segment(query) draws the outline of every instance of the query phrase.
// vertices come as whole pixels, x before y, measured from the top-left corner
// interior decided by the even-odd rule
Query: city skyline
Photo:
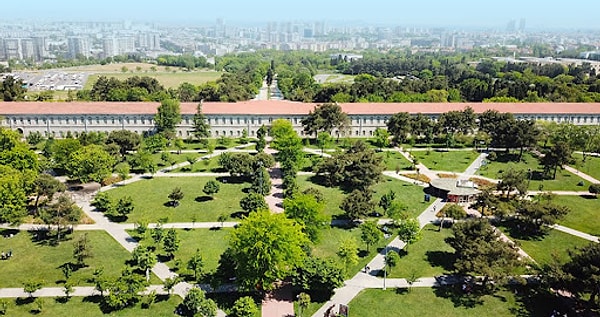
[[[271,0],[239,1],[198,2],[191,0],[174,0],[167,3],[155,1],[140,2],[136,1],[127,2],[112,0],[106,0],[102,2],[84,2],[69,0],[50,2],[39,0],[31,0],[25,9],[21,3],[8,2],[3,5],[4,12],[9,12],[7,19],[31,19],[75,21],[120,20],[159,22],[199,23],[214,22],[218,18],[223,18],[228,24],[294,20],[321,20],[333,23],[354,23],[408,25],[482,27],[504,28],[513,21],[519,24],[521,19],[525,19],[527,28],[598,29],[600,25],[592,15],[565,14],[565,7],[538,0],[530,1],[505,0],[492,6],[479,4],[469,0],[456,0],[452,1],[432,0],[404,2],[393,2],[388,0],[354,1],[328,1],[306,0],[302,2],[283,3]],[[600,9],[600,2],[584,1],[585,12],[593,12]]]

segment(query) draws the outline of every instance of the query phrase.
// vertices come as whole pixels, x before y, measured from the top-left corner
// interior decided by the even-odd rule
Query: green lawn
[[[591,176],[600,181],[600,157],[586,156],[586,160],[587,161],[583,162],[583,155],[575,153],[572,157],[575,159],[575,163],[570,166],[574,167],[582,172]]]
[[[361,270],[377,254],[377,252],[393,239],[392,235],[386,240],[381,240],[379,244],[371,246],[369,252],[366,251],[366,245],[360,240],[361,230],[357,227],[352,229],[336,228],[327,228],[320,231],[320,239],[317,244],[313,246],[311,255],[322,258],[329,258],[337,262],[340,258],[336,254],[340,245],[340,242],[351,237],[355,239],[358,244],[359,250],[359,261],[356,265],[349,267],[346,275],[349,278],[353,276]]]
[[[242,210],[239,205],[240,200],[245,194],[241,191],[250,184],[229,182],[220,184],[220,192],[214,195],[214,199],[207,200],[202,190],[207,181],[216,179],[211,177],[181,177],[177,178],[159,177],[140,181],[107,191],[108,195],[114,200],[127,196],[132,196],[136,208],[128,218],[127,222],[157,222],[163,218],[168,218],[168,222],[208,222],[217,221],[218,216],[222,214],[231,215]],[[175,187],[180,187],[185,195],[178,207],[172,207],[168,205],[168,196]]]
[[[416,217],[425,210],[430,203],[423,202],[424,194],[422,187],[384,176],[381,182],[374,186],[373,200],[378,203],[382,195],[393,189],[396,193],[396,199],[406,205],[408,213],[412,217]],[[342,215],[343,213],[339,206],[344,198],[344,193],[337,187],[331,188],[319,185],[311,181],[313,179],[309,176],[298,176],[298,184],[301,191],[309,187],[313,187],[318,189],[324,194],[326,207],[325,214],[332,216]],[[383,211],[377,206],[377,210],[382,213]]]
[[[447,152],[431,150],[432,151],[414,151],[410,153],[417,158],[419,162],[423,164],[432,170],[456,172],[464,172],[471,163],[478,157],[479,153],[472,151],[451,151]]]
[[[559,224],[593,235],[600,236],[600,222],[598,222],[600,214],[600,201],[596,198],[592,196],[555,196],[554,202],[561,205],[569,206],[571,211],[563,219],[559,221]]]
[[[412,168],[412,163],[409,162],[403,155],[396,151],[385,151],[375,154],[379,157],[382,157],[384,166],[385,166],[385,170],[389,171],[404,170]]]
[[[175,254],[175,259],[179,259],[183,264],[181,268],[185,269],[186,263],[199,248],[204,264],[204,272],[212,272],[216,270],[220,256],[228,246],[228,234],[233,229],[227,228],[217,230],[205,229],[181,230],[177,230],[178,236],[181,242],[179,250]],[[167,262],[167,265],[172,269],[175,265],[174,260]]]
[[[180,71],[174,72],[138,72],[133,69],[130,69],[134,72],[117,72],[99,73],[89,76],[88,80],[84,86],[84,89],[91,89],[94,84],[100,76],[104,76],[108,78],[114,77],[120,80],[124,80],[131,77],[137,76],[141,77],[146,76],[157,79],[166,89],[171,88],[177,88],[182,83],[187,82],[195,85],[199,85],[220,78],[222,73],[210,71],[200,71],[184,72]]]
[[[101,298],[97,296],[91,297],[73,297],[66,303],[61,302],[62,299],[48,298],[43,298],[43,311],[39,313],[35,311],[37,305],[33,303],[23,303],[24,299],[7,299],[10,304],[7,312],[7,316],[23,317],[30,316],[66,317],[75,316],[97,317],[110,316],[121,317],[154,316],[179,316],[174,313],[176,308],[182,300],[179,296],[171,296],[168,300],[166,296],[158,296],[156,302],[148,309],[142,309],[140,302],[133,307],[126,308],[122,310],[108,313],[104,313],[100,307]]]
[[[43,280],[45,286],[56,286],[57,281],[65,280],[60,266],[66,263],[74,261],[72,256],[73,248],[73,242],[85,232],[76,231],[68,241],[63,241],[57,246],[51,246],[41,242],[33,242],[31,233],[21,231],[11,238],[0,238],[0,250],[6,252],[11,249],[13,254],[11,259],[0,262],[2,274],[0,274],[0,287],[22,287],[23,283],[31,279]],[[87,231],[93,256],[85,262],[90,266],[78,270],[71,275],[71,280],[79,285],[92,285],[86,281],[92,274],[95,269],[103,268],[107,277],[118,277],[125,266],[125,262],[130,258],[130,254],[105,232],[101,231]],[[3,233],[9,232],[3,229]]]
[[[555,230],[550,230],[547,234],[540,238],[533,238],[528,240],[518,239],[513,236],[509,237],[515,242],[530,256],[539,264],[549,264],[556,260],[563,262],[568,260],[567,250],[576,247],[584,246],[590,243],[589,241]],[[505,233],[509,234],[505,228],[501,228]]]
[[[527,171],[531,168],[532,174],[529,186],[529,190],[539,190],[541,184],[544,190],[549,191],[587,191],[590,182],[585,181],[576,175],[564,170],[557,170],[556,179],[541,179],[541,174],[543,171],[543,167],[539,165],[539,161],[529,153],[524,153],[521,162],[507,161],[504,157],[503,153],[499,153],[499,159],[495,161],[488,161],[488,164],[479,169],[477,173],[483,176],[495,179],[500,179],[503,172],[511,167],[513,168]],[[584,183],[584,186],[579,186],[580,181]]]
[[[468,317],[493,316],[497,317],[510,316],[549,316],[554,308],[553,298],[547,298],[542,295],[527,295],[527,305],[517,299],[513,291],[500,291],[493,295],[481,296],[481,303],[470,304],[467,297],[459,291],[452,291],[452,289],[413,288],[410,292],[401,292],[391,289],[386,291],[373,289],[363,291],[349,303],[349,312],[351,316],[369,317],[373,316],[380,317],[410,316],[421,317],[433,316],[455,317]]]
[[[170,153],[170,157],[174,160],[175,164],[186,162],[188,157],[193,157],[191,158],[197,159],[200,157],[205,155],[206,154],[192,153],[184,153],[178,154],[174,153]],[[167,167],[172,165],[161,160],[161,153],[155,153],[151,155],[154,162],[159,169],[162,168]]]
[[[215,157],[210,159],[204,159],[197,161],[190,169],[190,166],[185,166],[171,171],[171,173],[182,173],[211,172],[224,172],[226,171],[220,167],[219,162],[219,157]],[[180,154],[184,157],[189,154]],[[185,157],[184,160],[185,162]]]
[[[451,273],[454,256],[453,254],[454,250],[443,240],[447,237],[452,236],[452,231],[449,229],[444,229],[438,233],[438,227],[428,225],[422,229],[422,238],[414,244],[408,246],[407,253],[401,252],[402,256],[400,261],[388,276],[395,278],[407,278],[413,275],[417,277],[428,277]]]

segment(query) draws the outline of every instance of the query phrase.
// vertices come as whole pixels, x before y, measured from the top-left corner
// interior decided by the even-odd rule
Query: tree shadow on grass
[[[248,212],[242,211],[238,211],[231,214],[230,213],[230,217],[236,219],[243,219],[247,217],[250,213]]]
[[[440,267],[449,272],[454,269],[453,264],[455,261],[455,256],[453,252],[443,251],[427,251],[425,255],[427,260],[432,267]]]
[[[540,230],[534,232],[530,230],[525,230],[526,224],[522,224],[519,220],[515,219],[508,219],[501,222],[501,227],[506,228],[510,237],[521,240],[535,241],[539,241],[543,240],[546,235],[550,232],[545,228],[541,228]]]
[[[27,305],[33,303],[35,299],[35,297],[27,296],[29,297],[20,297],[16,298],[15,302],[17,306]]]
[[[222,177],[217,177],[216,180],[222,183],[238,184],[242,184],[247,182],[247,179],[243,177],[227,176],[220,176]]]
[[[448,299],[453,303],[455,308],[456,307],[473,308],[477,306],[482,305],[484,302],[479,293],[475,292],[471,292],[467,293],[461,290],[461,284],[456,284],[449,286],[443,286],[434,288],[434,292],[437,297]]]
[[[213,200],[213,197],[209,196],[199,196],[195,198],[195,201],[200,203],[209,201]]]
[[[50,230],[46,228],[40,228],[28,230],[32,242],[38,245],[45,246],[51,246],[56,247],[62,242],[69,241],[73,238],[71,237],[72,229],[61,229],[60,240],[58,240],[57,233],[56,231]]]

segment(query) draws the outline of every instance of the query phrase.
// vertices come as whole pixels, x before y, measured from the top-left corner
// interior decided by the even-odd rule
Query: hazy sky
[[[504,27],[509,20],[526,18],[528,27],[600,28],[600,19],[597,18],[600,11],[600,1],[596,0],[561,1],[557,0],[379,0],[227,0],[59,0],[39,0],[17,1],[2,0],[0,7],[3,18],[23,18],[73,20],[114,20],[188,22],[214,21],[218,17],[224,18],[226,22],[251,22],[297,20],[358,21],[373,24],[381,23],[401,25],[444,25]]]

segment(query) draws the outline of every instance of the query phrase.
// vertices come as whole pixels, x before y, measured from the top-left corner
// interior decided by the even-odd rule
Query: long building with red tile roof
[[[153,118],[160,103],[157,102],[0,102],[0,116],[5,118],[4,125],[22,132],[26,135],[32,132],[60,136],[69,131],[75,133],[91,131],[100,131],[107,132],[120,129],[126,129],[139,133],[151,132],[154,128]],[[339,103],[351,120],[349,131],[333,133],[349,134],[354,137],[370,137],[376,128],[385,126],[389,117],[397,112],[420,113],[426,115],[435,120],[443,113],[455,110],[459,111],[469,107],[476,113],[482,113],[487,110],[494,110],[513,113],[517,118],[571,123],[585,125],[600,125],[600,103]],[[269,125],[272,120],[283,118],[290,120],[297,131],[302,132],[301,121],[318,104],[294,102],[282,100],[255,100],[233,103],[206,102],[201,105],[214,137],[226,136],[231,137],[240,137],[245,129],[251,137],[263,125]],[[181,103],[181,111],[183,119],[176,133],[183,138],[191,135],[193,116],[196,112],[197,103]]]

